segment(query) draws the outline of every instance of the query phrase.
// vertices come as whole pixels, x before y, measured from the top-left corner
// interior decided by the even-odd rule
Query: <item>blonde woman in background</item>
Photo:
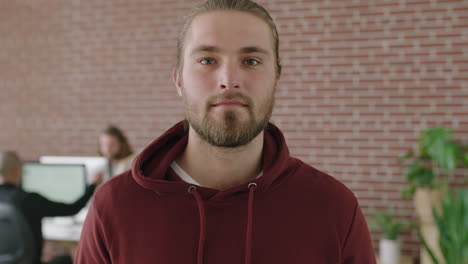
[[[138,154],[134,152],[129,143],[126,136],[124,134],[118,127],[110,125],[102,131],[99,137],[99,154],[109,159],[111,176],[114,176],[122,173],[130,169],[132,165],[133,160],[136,156]]]

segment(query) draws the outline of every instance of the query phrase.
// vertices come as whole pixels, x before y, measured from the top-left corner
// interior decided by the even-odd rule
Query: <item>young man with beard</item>
[[[135,160],[132,170],[108,181],[97,193],[86,220],[76,259],[78,263],[171,263],[226,264],[253,263],[257,264],[288,263],[321,263],[373,264],[375,260],[366,223],[354,194],[333,178],[291,157],[281,131],[272,124],[268,123],[273,109],[276,86],[281,73],[278,52],[278,36],[275,25],[265,9],[250,0],[209,0],[194,9],[187,19],[179,38],[177,66],[174,72],[175,86],[184,103],[186,120],[173,127],[147,147]]]

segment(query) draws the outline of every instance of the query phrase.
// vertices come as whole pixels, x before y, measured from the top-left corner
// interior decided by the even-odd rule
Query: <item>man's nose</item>
[[[240,71],[239,66],[235,62],[231,61],[227,61],[220,67],[219,74],[219,88],[223,89],[227,89],[240,88],[239,71]]]

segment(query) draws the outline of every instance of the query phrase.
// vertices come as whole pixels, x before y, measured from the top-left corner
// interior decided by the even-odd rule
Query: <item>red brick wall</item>
[[[314,166],[330,173],[350,187],[358,197],[366,215],[372,214],[372,209],[394,204],[399,214],[408,217],[413,215],[412,202],[400,200],[399,190],[404,184],[397,158],[413,145],[420,131],[430,126],[446,126],[455,130],[459,140],[468,142],[468,0],[345,0],[301,1],[271,0],[261,2],[270,10],[278,25],[281,41],[281,57],[284,69],[279,88],[273,121],[283,129],[293,154]],[[182,17],[196,1],[146,0],[92,1],[30,0],[4,1],[0,5],[0,147],[17,150],[26,159],[35,159],[44,154],[67,155],[95,155],[98,132],[108,123],[115,123],[126,131],[134,147],[142,148],[182,117],[182,107],[172,82],[171,68],[174,62],[176,36]],[[404,236],[404,252],[416,256],[418,248],[416,236]]]

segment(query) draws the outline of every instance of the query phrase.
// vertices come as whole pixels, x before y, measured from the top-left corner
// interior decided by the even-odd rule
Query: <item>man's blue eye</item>
[[[204,65],[214,64],[212,63],[214,63],[214,59],[210,58],[206,58],[201,60],[200,59],[200,63]]]
[[[245,64],[246,64],[250,66],[255,66],[259,64],[259,61],[255,59],[247,59],[245,60]]]

